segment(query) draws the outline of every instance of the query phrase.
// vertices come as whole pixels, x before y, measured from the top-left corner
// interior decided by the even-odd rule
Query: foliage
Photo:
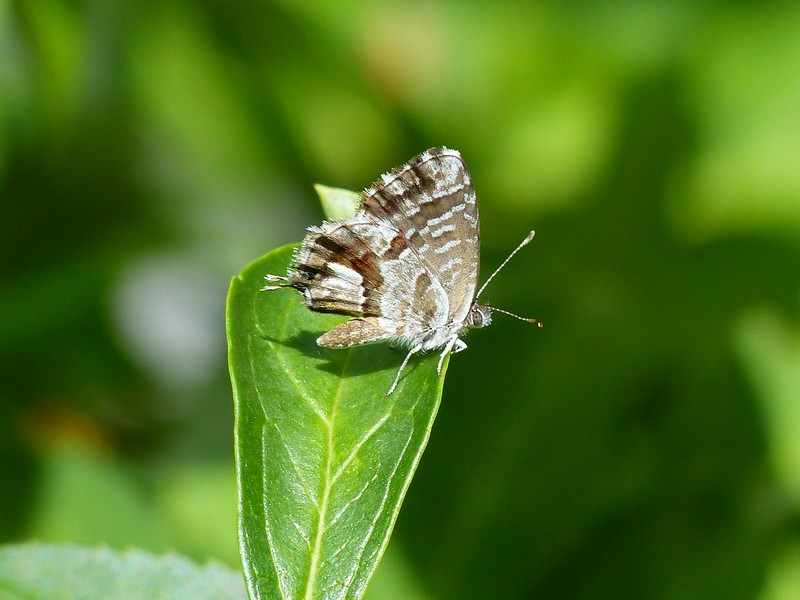
[[[246,594],[239,574],[219,565],[210,565],[200,568],[180,556],[155,557],[144,552],[135,550],[124,553],[115,552],[107,548],[92,550],[79,547],[26,544],[13,547],[0,548],[0,594],[4,600],[21,600],[31,598],[80,598],[84,600],[129,600],[133,598],[159,598],[165,600],[180,600],[190,598],[197,600],[242,600]]]
[[[436,373],[437,355],[409,365],[392,396],[387,397],[402,355],[378,346],[335,351],[320,349],[314,339],[340,322],[343,318],[310,313],[295,293],[260,292],[266,273],[286,274],[293,248],[284,247],[255,262],[233,280],[228,299],[228,326],[230,365],[236,408],[236,455],[240,493],[239,522],[244,568],[251,598],[360,598],[383,553],[402,501],[429,436],[440,401],[443,380]],[[343,217],[354,213],[354,194],[317,186],[328,215],[333,210]]]
[[[159,555],[172,547],[201,563],[213,556],[238,569],[233,426],[222,317],[230,277],[267,250],[299,240],[305,227],[322,219],[310,186],[313,181],[359,190],[387,169],[433,145],[459,148],[471,169],[481,210],[483,265],[490,271],[531,228],[538,237],[486,291],[486,302],[544,320],[545,328],[534,331],[498,315],[491,327],[472,333],[449,367],[445,402],[368,596],[459,598],[798,598],[800,473],[797,442],[800,253],[798,48],[800,9],[792,3],[466,3],[208,1],[145,3],[44,1],[0,3],[0,509],[0,540],[139,547]],[[382,349],[386,369],[363,377],[387,378],[393,350]]]

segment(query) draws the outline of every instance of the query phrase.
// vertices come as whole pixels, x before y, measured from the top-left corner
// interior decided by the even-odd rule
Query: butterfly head
[[[467,327],[481,328],[490,324],[492,312],[498,312],[535,325],[542,328],[542,323],[538,319],[523,317],[505,310],[485,305],[481,305],[477,303],[477,299],[492,280],[512,258],[516,254],[533,239],[535,232],[531,231],[521,243],[517,247],[501,264],[490,276],[477,292],[475,299],[471,307],[465,323]]]
[[[485,305],[481,305],[477,303],[473,303],[467,316],[466,323],[467,327],[476,328],[481,328],[491,324],[491,315],[493,308]]]

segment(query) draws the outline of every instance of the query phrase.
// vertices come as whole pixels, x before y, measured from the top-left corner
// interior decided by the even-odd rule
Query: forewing
[[[446,291],[449,301],[448,322],[461,323],[465,320],[475,293],[479,264],[479,222],[475,193],[468,170],[458,151],[436,147],[425,152],[387,174],[365,191],[361,212],[376,222],[389,222],[399,231],[404,232],[408,245],[428,267],[431,273]]]

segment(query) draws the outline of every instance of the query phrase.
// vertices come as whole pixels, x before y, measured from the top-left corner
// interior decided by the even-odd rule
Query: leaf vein
[[[270,517],[269,504],[267,494],[262,494],[262,505],[265,521],[265,532],[270,555],[274,567],[279,590],[281,595],[281,599],[285,600],[289,598],[289,593],[284,580],[286,575],[285,570],[280,564],[279,558],[276,548],[276,544],[273,533],[272,525],[273,521]],[[263,490],[267,488],[266,473],[264,469],[262,477]]]
[[[266,341],[272,349],[272,353],[275,358],[276,363],[290,381],[297,392],[298,396],[310,406],[312,410],[321,420],[326,421],[326,415],[311,396],[308,395],[301,382],[297,379],[295,374],[286,363],[281,353],[276,350],[274,342]],[[285,335],[285,326],[281,331],[281,336]]]
[[[326,430],[328,440],[327,449],[327,458],[325,468],[323,493],[318,512],[317,525],[311,559],[305,596],[306,600],[312,600],[315,596],[315,586],[320,566],[322,545],[322,541],[325,531],[325,522],[333,484],[332,475],[335,448],[334,447],[334,431],[333,427],[340,402],[345,375],[349,369],[352,352],[348,351],[346,359],[339,378],[328,418],[329,425]]]
[[[333,475],[332,484],[335,484],[336,482],[353,460],[361,449],[387,421],[391,415],[391,409],[365,433],[359,441],[355,444],[353,449]]]
[[[347,501],[328,523],[328,528],[332,528],[339,520],[352,504],[358,501],[363,495],[369,486],[377,479],[381,464],[379,462],[376,466],[376,472],[364,485],[355,496]]]
[[[275,424],[273,424],[280,440],[285,449],[290,462],[295,473],[300,483],[300,487],[315,508],[319,508],[319,502],[313,495],[311,487],[306,481],[300,469],[298,462],[292,452],[291,446],[287,442],[280,428]]]
[[[392,482],[399,468],[402,463],[402,459],[413,438],[413,427],[412,427],[401,450],[397,455],[397,459],[391,473],[386,481],[386,485],[380,505],[379,509],[374,513],[374,517],[371,522],[366,535],[357,555],[357,560],[353,560],[353,568],[344,583],[344,590],[347,591],[351,587],[360,567],[364,553],[375,531],[378,522],[384,510],[389,498],[389,493]],[[391,532],[391,525],[387,531],[386,535],[389,536]]]

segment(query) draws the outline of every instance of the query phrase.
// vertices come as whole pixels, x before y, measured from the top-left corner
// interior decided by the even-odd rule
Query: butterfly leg
[[[443,350],[440,357],[437,367],[437,375],[440,375],[445,357],[449,354],[451,350],[455,347],[454,354],[466,348],[466,344],[457,337],[455,337],[448,341]]]
[[[410,349],[408,353],[404,359],[392,384],[386,395],[389,396],[392,394],[399,382],[401,374],[405,368],[412,355],[418,352],[422,349],[422,344],[418,344]]]

